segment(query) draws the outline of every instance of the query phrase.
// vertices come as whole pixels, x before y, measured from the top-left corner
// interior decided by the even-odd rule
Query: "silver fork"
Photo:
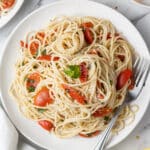
[[[103,150],[103,149],[108,138],[111,132],[111,130],[115,123],[119,115],[124,107],[130,102],[136,100],[139,95],[141,92],[146,82],[147,77],[148,77],[150,66],[150,64],[142,58],[141,60],[139,57],[138,57],[135,62],[133,66],[134,74],[135,85],[134,89],[129,91],[126,95],[125,102],[124,100],[123,104],[118,107],[113,116],[113,117],[109,123],[107,128],[106,128],[102,134],[102,138],[101,136],[100,140],[94,149],[95,150]]]

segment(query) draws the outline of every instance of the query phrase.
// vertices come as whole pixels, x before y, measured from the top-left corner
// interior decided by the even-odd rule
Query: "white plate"
[[[9,9],[11,10],[4,16],[0,17],[0,28],[1,28],[9,22],[15,15],[19,10],[21,7],[24,1],[25,0],[16,0],[16,1],[13,7]]]
[[[59,1],[43,7],[39,9],[32,13],[23,20],[14,30],[9,37],[5,46],[3,56],[1,60],[0,73],[0,87],[2,102],[10,118],[20,132],[26,137],[34,143],[42,147],[55,150],[92,150],[96,143],[99,138],[95,137],[90,139],[76,137],[68,139],[57,139],[54,135],[50,134],[44,130],[36,123],[25,118],[18,110],[18,108],[14,100],[8,95],[8,91],[10,84],[14,78],[15,73],[14,70],[14,64],[19,56],[18,52],[19,44],[20,39],[23,39],[26,34],[30,31],[38,29],[46,26],[49,22],[51,17],[62,15],[66,15],[70,16],[74,15],[79,16],[83,16],[87,15],[92,16],[99,17],[111,20],[118,30],[123,33],[123,34],[128,40],[138,53],[145,58],[150,59],[150,56],[147,48],[141,36],[135,27],[123,16],[114,10],[101,4],[95,2],[82,0],[73,0],[75,1],[67,0],[63,1]],[[134,103],[139,104],[140,110],[138,111],[134,121],[131,125],[128,126],[112,139],[107,146],[107,149],[117,144],[130,134],[139,122],[143,116],[147,108],[149,103],[150,93],[149,91],[150,87],[150,75],[148,80],[143,92],[138,99]]]

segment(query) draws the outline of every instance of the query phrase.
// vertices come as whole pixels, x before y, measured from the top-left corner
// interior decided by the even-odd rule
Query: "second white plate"
[[[25,0],[16,0],[16,1],[14,5],[10,10],[5,16],[0,17],[0,28],[1,28],[7,24],[15,15],[17,13],[21,7],[24,1]]]

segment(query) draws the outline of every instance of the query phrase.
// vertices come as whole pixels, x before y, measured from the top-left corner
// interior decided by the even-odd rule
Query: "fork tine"
[[[146,64],[146,62],[143,62],[143,64],[141,66],[142,69],[140,69],[139,73],[136,79],[135,80],[135,84],[137,87],[140,83],[142,86],[144,85],[148,75],[149,69],[149,64]]]
[[[145,86],[148,75],[150,71],[150,64],[148,64],[147,70],[145,74],[144,83],[143,81],[143,86]]]
[[[137,62],[135,68],[133,68],[134,70],[134,79],[136,80],[139,75],[140,71],[142,71],[141,68],[143,69],[141,66],[143,65],[144,59],[142,58],[138,60],[138,64]]]
[[[134,69],[136,69],[140,61],[140,57],[138,57],[135,61],[134,65],[133,66]]]

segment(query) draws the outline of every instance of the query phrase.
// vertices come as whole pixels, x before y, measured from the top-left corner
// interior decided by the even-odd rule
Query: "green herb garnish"
[[[36,65],[34,65],[33,68],[36,69],[39,67]]]
[[[28,90],[28,92],[34,92],[35,91],[35,87],[31,86],[27,88]]]
[[[104,119],[105,121],[109,121],[110,120],[109,116],[105,116]]]
[[[113,81],[111,79],[110,82],[111,86],[113,83]]]
[[[23,60],[22,65],[23,67],[25,64]]]
[[[41,53],[42,55],[46,55],[46,49],[44,49]]]
[[[91,137],[93,133],[89,133],[85,135],[89,136],[87,137]]]
[[[80,77],[80,66],[78,65],[69,65],[68,68],[65,69],[64,72],[66,75],[70,76],[70,77],[75,79]]]
[[[45,112],[47,110],[45,109],[38,108],[37,110],[41,113]]]
[[[28,79],[27,76],[27,74],[24,78],[24,82],[25,81]]]
[[[36,58],[38,56],[39,50],[37,50],[35,54],[34,53],[33,58]]]

